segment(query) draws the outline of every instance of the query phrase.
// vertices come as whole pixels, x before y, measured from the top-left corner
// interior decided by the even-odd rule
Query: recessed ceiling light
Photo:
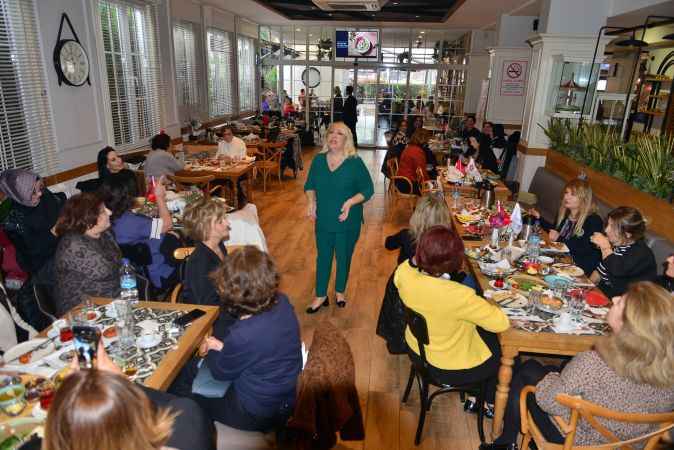
[[[420,18],[420,16],[418,15],[416,15],[415,18]]]
[[[307,36],[312,37],[313,37],[313,34],[310,34]]]
[[[294,31],[299,32],[302,30],[300,28],[295,28],[297,29]]]
[[[420,34],[424,34],[426,32],[424,31],[420,31]]]

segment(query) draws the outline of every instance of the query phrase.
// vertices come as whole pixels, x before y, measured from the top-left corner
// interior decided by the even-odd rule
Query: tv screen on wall
[[[336,30],[336,56],[343,58],[378,58],[379,40],[379,32],[375,30],[364,30],[358,31]]]

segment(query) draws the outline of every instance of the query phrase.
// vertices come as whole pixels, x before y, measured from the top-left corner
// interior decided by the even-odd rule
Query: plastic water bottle
[[[138,303],[138,298],[137,281],[135,271],[129,260],[123,257],[122,261],[122,265],[120,269],[120,298],[131,303]]]
[[[537,260],[540,255],[540,236],[537,231],[532,231],[529,236],[527,244],[527,253],[529,257],[533,260]]]

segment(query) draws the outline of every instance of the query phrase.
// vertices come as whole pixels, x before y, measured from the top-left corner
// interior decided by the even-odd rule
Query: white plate
[[[521,308],[525,307],[528,303],[528,301],[526,297],[519,293],[515,293],[514,296],[501,301],[502,302],[497,302],[500,306],[510,308]],[[484,298],[491,298],[496,291],[488,290],[484,292]]]
[[[546,256],[541,255],[538,258],[539,261],[544,264],[551,264],[554,262],[554,258],[553,258]]]
[[[577,330],[579,328],[577,324],[573,323],[571,323],[568,327],[564,327],[560,325],[559,319],[555,319],[552,326],[553,330],[558,333],[570,333]]]
[[[157,334],[145,334],[140,336],[137,340],[137,344],[139,348],[143,349],[147,349],[152,348],[158,345],[161,341],[161,335]]]
[[[553,243],[559,246],[559,248],[556,248],[549,245],[550,244],[541,245],[541,250],[545,252],[552,253],[569,253],[569,249],[566,245],[566,244],[558,242]]]
[[[3,357],[5,361],[11,361],[28,352],[46,341],[46,338],[36,338],[16,345],[6,352]],[[12,362],[13,365],[20,365],[28,366],[35,363],[54,352],[55,347],[52,341],[50,344],[45,347],[32,353],[29,363],[23,364],[17,360]]]

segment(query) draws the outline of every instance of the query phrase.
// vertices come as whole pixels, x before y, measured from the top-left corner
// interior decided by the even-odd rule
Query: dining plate
[[[546,242],[548,243],[541,242],[541,250],[545,252],[552,253],[569,253],[569,248],[564,243],[560,242]]]
[[[524,292],[528,292],[534,288],[542,290],[547,287],[544,281],[538,278],[532,276],[521,274],[508,277],[506,281],[509,283],[512,288]]]
[[[563,276],[574,277],[579,277],[584,275],[584,271],[580,267],[570,264],[558,263],[552,265],[553,269],[559,274]]]
[[[528,303],[527,298],[520,293],[516,291],[512,290],[502,290],[498,291],[488,290],[484,292],[485,298],[489,298],[493,300],[501,306],[511,308],[521,308],[525,307]]]
[[[23,365],[32,364],[53,353],[55,349],[53,342],[51,342],[45,347],[38,350],[33,350],[48,340],[45,338],[37,338],[23,342],[11,348],[5,353],[3,357],[5,361],[11,361],[17,358],[20,358],[12,363],[14,364]]]

